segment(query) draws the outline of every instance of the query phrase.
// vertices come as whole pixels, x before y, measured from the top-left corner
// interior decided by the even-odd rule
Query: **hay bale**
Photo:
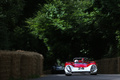
[[[42,63],[43,59],[43,56],[37,53],[33,52],[23,51],[19,50],[17,51],[0,51],[0,79],[3,80],[7,80],[11,78],[11,77],[15,79],[23,78],[27,79],[25,78],[32,77],[34,75],[40,75],[42,74],[43,66],[43,61]]]
[[[11,70],[10,71],[11,65],[10,67],[11,63],[11,55],[8,53],[4,54],[4,52],[1,52],[0,57],[0,79],[3,80],[8,80],[10,76],[10,72]]]
[[[41,60],[40,54],[33,52],[26,52],[24,53],[22,53],[27,55],[22,55],[21,60],[21,66],[22,64],[21,69],[21,76],[25,78],[29,77],[30,75],[30,77],[34,75],[41,75],[40,72],[41,71],[42,73],[41,69],[42,70],[40,67],[40,60],[41,62],[40,58]],[[26,53],[29,53],[27,54]],[[26,68],[27,68],[27,69],[26,70]]]
[[[31,67],[32,69],[31,64],[32,66],[31,60],[32,62],[31,57],[33,56],[27,55],[22,55],[21,58],[21,68],[20,66],[21,73],[21,77],[26,78],[29,76],[31,76]]]
[[[114,74],[118,73],[118,67],[119,69],[118,65],[119,67],[118,62],[119,64],[118,59],[119,58],[110,58],[106,59],[102,59],[97,61],[98,65],[98,73],[105,74]]]
[[[20,66],[21,58],[21,54],[14,52],[13,51],[11,62],[11,78],[12,76],[15,80],[16,79],[20,78]]]
[[[120,57],[118,57],[118,72],[120,75]]]

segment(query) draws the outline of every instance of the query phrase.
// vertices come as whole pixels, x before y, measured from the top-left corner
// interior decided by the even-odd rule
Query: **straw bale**
[[[11,65],[11,76],[16,79],[20,77],[20,63],[21,55],[19,54],[14,53],[12,54]]]
[[[36,55],[35,60],[36,58],[36,67],[35,65],[36,69],[36,75],[40,75],[40,57]]]
[[[20,68],[21,72],[21,76],[26,78],[31,75],[31,59],[29,58],[32,58],[28,55],[22,55],[21,60],[21,70]]]
[[[3,54],[3,52],[1,52],[0,59],[0,77],[1,79],[5,79],[5,80],[9,79],[10,75],[10,69],[11,65],[10,67],[11,61],[11,55],[9,53]]]
[[[30,61],[31,65],[30,63],[31,67],[30,65],[31,75],[34,75],[35,73],[35,59],[32,55],[31,59],[31,63]]]
[[[118,58],[107,58],[109,59],[104,59],[97,61],[98,65],[98,73],[109,74],[113,74],[118,73],[118,67],[119,69],[118,65],[119,67],[118,62]]]
[[[118,70],[117,66],[117,62],[118,63],[116,58],[112,58],[108,60],[110,60],[110,63],[108,65],[109,73],[108,71],[109,74],[116,73],[117,73],[117,68]]]
[[[36,60],[36,56],[33,56],[32,69],[32,75],[35,75],[36,73],[36,65],[37,67]]]
[[[0,49],[0,79],[3,80],[7,80],[11,77],[15,79],[17,79],[21,77],[22,78],[27,78],[33,75],[40,75],[42,74],[43,66],[43,56],[35,52],[21,51],[23,50],[13,51],[1,51]]]
[[[120,57],[118,57],[118,72],[120,75]]]

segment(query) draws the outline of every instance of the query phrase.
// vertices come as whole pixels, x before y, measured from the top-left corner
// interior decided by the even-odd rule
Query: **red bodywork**
[[[79,60],[78,63],[72,62],[67,62],[65,63],[65,67],[68,65],[72,65],[74,67],[89,67],[87,66],[91,65],[95,64],[96,66],[96,62],[94,61],[84,61],[84,62],[81,60]]]

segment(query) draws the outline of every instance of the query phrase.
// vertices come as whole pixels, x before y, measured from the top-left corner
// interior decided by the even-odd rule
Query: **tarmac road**
[[[76,73],[78,74],[74,74],[71,76],[65,76],[65,74],[56,74],[46,75],[40,78],[34,79],[30,79],[33,80],[120,80],[120,74],[102,74],[94,75],[84,74],[80,74]]]

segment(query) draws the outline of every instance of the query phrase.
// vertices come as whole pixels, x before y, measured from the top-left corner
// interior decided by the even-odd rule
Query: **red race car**
[[[66,62],[65,65],[65,69],[64,69],[66,77],[67,76],[71,76],[73,72],[74,73],[90,73],[92,75],[97,75],[97,66],[95,61],[89,61],[89,59],[85,57],[77,57],[73,59],[73,62]]]

